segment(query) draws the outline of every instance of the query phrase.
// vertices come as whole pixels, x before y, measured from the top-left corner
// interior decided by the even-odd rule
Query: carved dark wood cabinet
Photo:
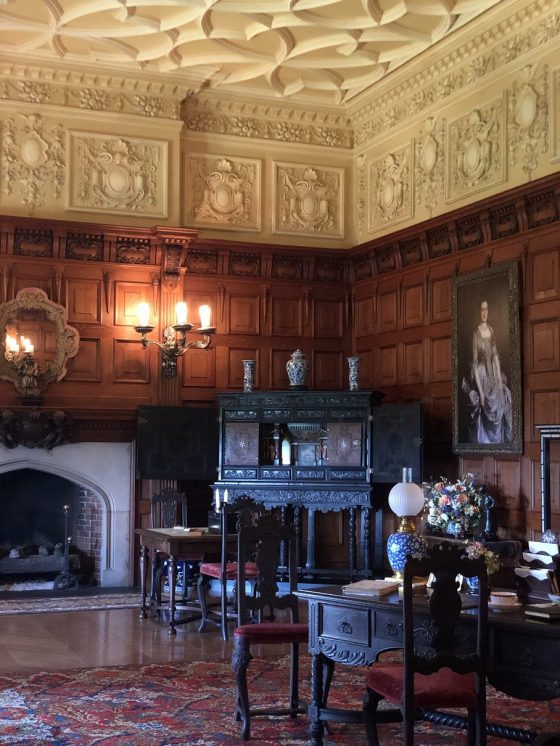
[[[373,391],[335,392],[282,391],[278,392],[225,393],[219,395],[220,413],[220,437],[218,479],[212,488],[227,491],[230,501],[246,494],[269,507],[279,507],[285,515],[292,510],[298,534],[298,566],[302,575],[332,575],[333,571],[315,567],[315,516],[317,511],[348,511],[348,567],[343,571],[343,575],[370,575],[372,570],[370,528],[371,484],[372,408],[380,403],[382,395]],[[306,513],[307,526],[304,558],[302,525]]]

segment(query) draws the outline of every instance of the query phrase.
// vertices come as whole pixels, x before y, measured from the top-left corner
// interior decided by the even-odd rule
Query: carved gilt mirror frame
[[[79,332],[67,323],[67,312],[64,307],[50,300],[45,292],[39,288],[31,287],[20,290],[14,300],[8,301],[0,305],[0,331],[2,346],[0,357],[0,379],[12,382],[19,393],[28,396],[39,395],[52,382],[60,381],[66,374],[68,360],[77,354],[79,346]],[[17,349],[12,351],[8,346],[7,332],[13,330],[17,336],[19,324],[24,325],[28,340],[33,345],[31,352]],[[46,359],[41,365],[41,355]],[[34,324],[36,324],[36,334],[34,338]]]

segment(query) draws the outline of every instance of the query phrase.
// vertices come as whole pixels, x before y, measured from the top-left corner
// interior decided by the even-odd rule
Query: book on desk
[[[347,594],[374,597],[379,597],[388,594],[397,590],[401,584],[399,580],[391,579],[365,579],[342,586],[342,593]]]
[[[527,615],[533,617],[551,620],[556,620],[560,619],[560,603],[544,603],[530,604],[525,607],[524,612]]]

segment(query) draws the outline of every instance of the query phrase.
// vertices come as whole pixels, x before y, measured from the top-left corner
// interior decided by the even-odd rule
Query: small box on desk
[[[525,567],[516,567],[514,571],[516,578],[519,598],[526,598],[547,599],[548,595],[551,591],[551,579],[549,570],[542,568],[537,569]]]

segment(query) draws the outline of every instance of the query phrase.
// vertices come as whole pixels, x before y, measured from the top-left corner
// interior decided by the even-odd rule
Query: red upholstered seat
[[[202,563],[199,570],[200,574],[217,579],[221,579],[223,576],[221,563],[216,562],[214,563]],[[228,580],[236,580],[238,576],[238,566],[237,562],[227,562],[225,575]],[[245,579],[255,579],[258,575],[258,569],[255,563],[251,562],[245,562]]]
[[[476,678],[474,673],[459,674],[448,668],[443,668],[431,675],[414,674],[414,700],[417,707],[431,708],[452,707],[474,707],[476,703]],[[391,664],[383,665],[377,664],[369,670],[366,679],[367,686],[383,697],[386,701],[396,704],[401,704],[402,700],[404,679],[404,667],[400,664]]]
[[[243,636],[249,639],[250,643],[272,644],[293,643],[306,643],[308,640],[308,625],[301,623],[269,623],[263,622],[256,624],[244,624],[238,627],[234,631],[234,637]]]

